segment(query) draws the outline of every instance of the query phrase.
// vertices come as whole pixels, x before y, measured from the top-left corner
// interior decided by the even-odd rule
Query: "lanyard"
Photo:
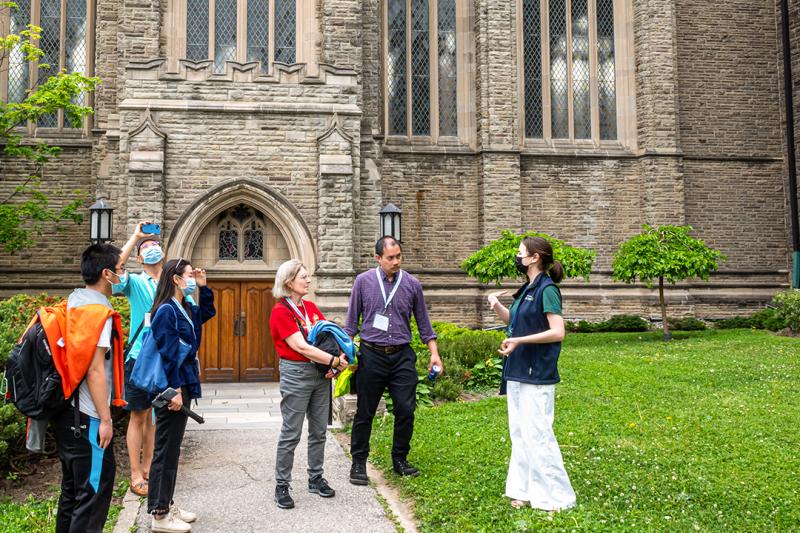
[[[401,283],[403,276],[403,271],[400,269],[396,283],[394,287],[387,298],[382,278],[381,273],[380,267],[376,267],[376,274],[384,302],[384,310],[388,308],[389,305],[396,293]]]
[[[189,316],[182,304],[176,299],[173,296],[172,300],[176,303],[178,308],[187,320],[192,328],[192,329],[194,333],[194,325],[192,320]]]
[[[302,299],[301,300],[301,305],[303,309],[303,314],[289,297],[285,298],[286,301],[292,309],[300,318],[304,319],[306,326],[306,328],[309,332],[311,329],[311,325],[309,317]]]

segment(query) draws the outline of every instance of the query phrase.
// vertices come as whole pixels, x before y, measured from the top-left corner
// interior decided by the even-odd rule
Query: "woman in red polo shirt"
[[[325,498],[333,497],[335,492],[323,477],[324,451],[331,390],[330,379],[333,375],[329,368],[343,370],[347,365],[346,356],[335,357],[309,344],[305,339],[315,322],[326,319],[314,303],[304,299],[310,289],[310,276],[303,264],[293,259],[282,264],[277,270],[273,293],[277,301],[270,315],[270,332],[279,358],[282,426],[277,448],[275,501],[278,507],[286,509],[295,507],[289,492],[295,449],[300,439],[304,418],[308,417],[308,458],[309,492],[316,493]]]

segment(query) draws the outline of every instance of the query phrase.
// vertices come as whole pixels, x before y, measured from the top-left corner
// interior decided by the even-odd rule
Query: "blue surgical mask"
[[[188,296],[195,292],[197,286],[195,278],[189,278],[187,279],[181,278],[186,282],[187,286],[182,289],[184,296]]]
[[[127,271],[122,274],[123,275],[118,275],[120,282],[118,283],[112,284],[112,294],[121,293],[128,281],[128,277],[129,275]]]
[[[142,254],[143,260],[145,264],[151,265],[159,263],[163,258],[163,252],[160,246],[156,246],[147,247]]]

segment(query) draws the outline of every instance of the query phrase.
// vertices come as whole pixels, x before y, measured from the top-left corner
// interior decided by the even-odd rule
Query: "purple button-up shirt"
[[[374,268],[357,275],[352,289],[346,321],[344,329],[350,336],[355,336],[359,331],[359,317],[363,317],[360,332],[361,339],[371,344],[390,346],[410,343],[412,338],[410,322],[413,312],[423,343],[437,338],[429,319],[420,282],[413,276],[404,271],[401,283],[387,309],[384,308],[384,301]],[[375,314],[383,314],[389,318],[388,331],[381,331],[373,326]],[[399,278],[399,272],[391,283],[383,271],[379,270],[387,299]]]

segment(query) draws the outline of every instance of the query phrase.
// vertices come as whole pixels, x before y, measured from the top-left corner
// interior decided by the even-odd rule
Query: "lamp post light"
[[[381,235],[394,237],[398,242],[401,241],[401,219],[402,211],[393,204],[389,203],[380,210],[379,215],[379,219],[381,231]]]
[[[103,198],[99,198],[89,209],[90,213],[90,241],[94,244],[104,243],[112,240],[112,234],[113,209]]]

